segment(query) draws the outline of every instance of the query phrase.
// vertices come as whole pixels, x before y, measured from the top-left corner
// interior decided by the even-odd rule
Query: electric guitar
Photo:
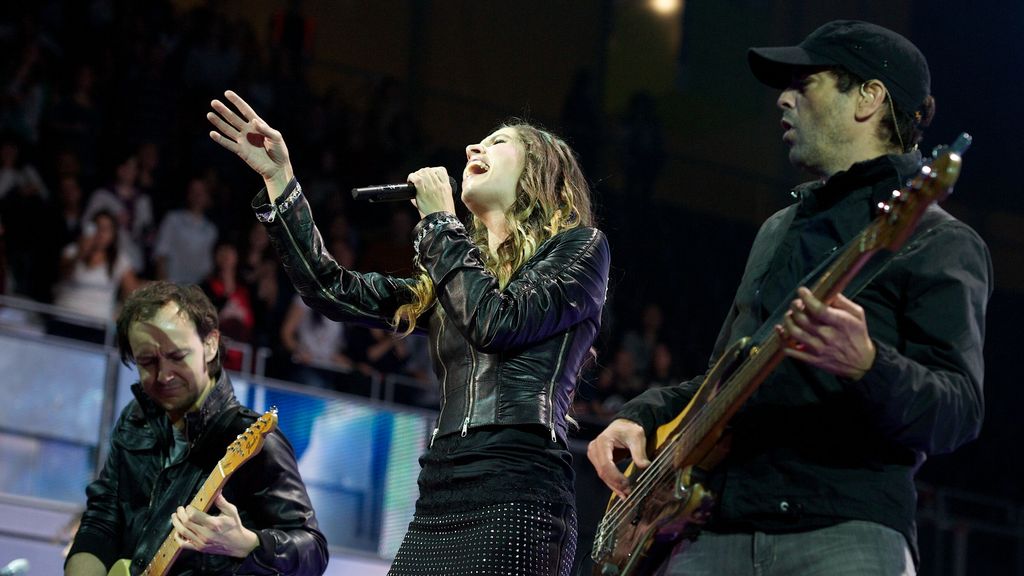
[[[694,397],[676,418],[658,428],[648,445],[653,446],[650,467],[638,472],[631,465],[626,472],[634,484],[631,494],[625,499],[612,496],[595,536],[592,552],[595,576],[629,576],[649,573],[657,567],[675,543],[684,537],[692,537],[708,518],[714,502],[714,496],[702,483],[706,473],[719,463],[728,451],[728,437],[723,435],[726,424],[784,357],[785,343],[767,324],[778,323],[773,317],[757,333],[759,338],[745,337],[728,347],[705,378]],[[879,250],[897,251],[911,234],[927,208],[950,194],[960,172],[963,154],[970,145],[971,137],[964,132],[951,146],[937,149],[934,160],[921,168],[915,177],[886,203],[879,203],[877,218],[839,252],[811,288],[815,298],[830,304]]]
[[[239,467],[258,453],[262,448],[266,436],[276,428],[278,419],[276,407],[272,407],[236,438],[228,447],[224,454],[188,506],[207,512],[229,478]],[[157,551],[149,564],[138,576],[165,576],[182,550],[172,529]],[[132,576],[130,559],[117,560],[108,573],[108,576]]]

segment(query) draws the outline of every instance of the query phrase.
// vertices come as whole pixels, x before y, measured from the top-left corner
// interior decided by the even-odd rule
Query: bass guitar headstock
[[[889,200],[878,204],[877,208],[879,216],[870,230],[870,234],[865,235],[862,251],[885,248],[891,251],[897,251],[910,235],[926,209],[934,202],[940,202],[950,195],[961,171],[963,153],[968,149],[973,139],[968,133],[962,133],[951,145],[938,147],[933,152],[933,160],[923,165],[915,176],[902,189],[893,191]]]

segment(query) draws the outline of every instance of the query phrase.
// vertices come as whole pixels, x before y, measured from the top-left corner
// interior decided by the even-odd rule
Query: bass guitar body
[[[625,500],[612,496],[602,527],[614,522],[615,530],[599,530],[595,538],[592,555],[595,561],[594,574],[600,576],[623,576],[653,573],[682,538],[696,536],[698,527],[707,520],[714,502],[714,496],[704,483],[707,471],[714,467],[726,454],[728,443],[721,428],[709,432],[701,443],[686,452],[678,450],[682,432],[700,423],[694,421],[704,413],[700,408],[712,402],[719,390],[719,386],[749,350],[749,338],[744,338],[731,346],[707,376],[688,406],[672,421],[658,428],[655,434],[651,456],[652,466],[641,472],[631,465],[626,472],[636,488]],[[642,483],[637,481],[641,473],[647,481]]]

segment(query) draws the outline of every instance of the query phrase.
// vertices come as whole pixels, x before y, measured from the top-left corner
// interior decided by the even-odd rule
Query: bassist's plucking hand
[[[625,498],[631,492],[631,481],[616,467],[615,462],[627,456],[632,457],[634,465],[639,469],[643,469],[650,465],[646,452],[646,436],[643,428],[637,423],[624,419],[616,419],[596,438],[589,444],[587,455],[601,479],[619,498]]]

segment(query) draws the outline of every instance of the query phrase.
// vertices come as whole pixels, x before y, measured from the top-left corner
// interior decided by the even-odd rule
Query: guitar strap
[[[895,253],[883,249],[875,253],[850,282],[842,292],[848,298],[852,300],[873,280],[884,271],[896,256],[906,254],[932,233],[939,224],[952,219],[948,214],[931,206],[922,217],[914,231],[901,248]],[[861,239],[859,233],[841,249],[837,248],[820,264],[803,278],[799,284],[783,299],[770,316],[760,327],[751,338],[751,343],[761,343],[770,335],[776,325],[781,323],[792,302],[796,297],[796,288],[803,286],[811,286],[832,264],[847,247]]]

